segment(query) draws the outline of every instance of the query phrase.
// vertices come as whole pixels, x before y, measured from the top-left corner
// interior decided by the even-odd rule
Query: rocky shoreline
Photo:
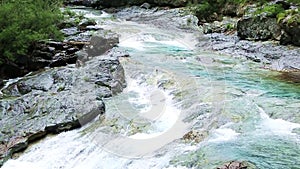
[[[126,57],[129,55],[113,47],[119,43],[118,36],[108,31],[93,27],[95,23],[88,21],[79,23],[80,26],[73,26],[64,30],[65,34],[69,36],[65,42],[45,42],[39,44],[32,52],[37,59],[32,70],[38,70],[45,67],[52,67],[51,69],[47,69],[42,73],[32,74],[24,77],[2,88],[0,98],[0,124],[2,127],[0,133],[0,166],[15,153],[26,149],[29,144],[49,134],[54,134],[80,127],[95,118],[105,113],[105,106],[102,99],[121,92],[126,85],[124,71],[119,61],[119,57]],[[260,42],[255,42],[242,39],[238,37],[238,33],[234,31],[227,35],[228,31],[218,33],[210,32],[204,35],[198,25],[198,18],[193,15],[187,15],[180,9],[167,9],[153,7],[144,4],[140,7],[134,7],[119,9],[110,9],[107,11],[114,11],[117,17],[126,20],[150,25],[168,30],[169,29],[198,34],[197,40],[199,41],[197,47],[202,50],[216,51],[225,54],[245,57],[256,62],[262,62],[264,67],[280,71],[284,70],[289,71],[300,71],[300,48],[292,46],[283,46],[274,41]],[[91,34],[85,34],[85,30],[99,30],[96,36],[91,38]],[[71,2],[75,5],[86,5],[82,1],[78,4],[74,1]],[[169,5],[175,7],[183,6],[180,4]],[[5,85],[0,78],[0,87]],[[95,7],[93,3],[85,6]],[[99,46],[95,49],[93,46]]]
[[[83,67],[77,67],[73,64],[65,67],[50,69],[40,74],[25,77],[17,82],[11,84],[2,90],[0,105],[1,114],[0,119],[1,130],[0,133],[1,137],[0,144],[0,165],[14,154],[27,148],[28,144],[49,134],[54,134],[73,129],[78,128],[100,115],[105,114],[105,106],[102,99],[113,95],[122,91],[126,85],[124,72],[123,68],[120,64],[118,58],[124,55],[118,51],[113,49],[105,54],[86,61]]]
[[[236,30],[226,29],[226,25],[231,24],[236,25],[238,19],[235,19],[228,21],[228,19],[218,23],[215,27],[216,23],[206,24],[200,27],[197,25],[198,21],[197,17],[191,15],[187,15],[180,9],[157,9],[159,8],[146,9],[138,7],[130,7],[118,11],[115,15],[119,18],[140,23],[149,25],[167,30],[171,29],[177,31],[197,34],[196,40],[198,44],[196,49],[199,50],[214,51],[221,54],[225,54],[237,57],[244,57],[255,62],[261,62],[263,67],[269,69],[279,71],[300,71],[300,47],[289,45],[288,46],[280,45],[279,41],[270,40],[264,41],[250,41],[239,38]]]
[[[95,25],[90,23],[84,24],[84,31],[77,30],[79,27],[64,28],[65,32],[74,32],[68,36],[64,42],[41,42],[34,51],[36,55],[35,59],[34,70],[39,70],[45,67],[50,67],[38,72],[34,72],[21,78],[5,82],[0,81],[2,86],[0,92],[0,123],[1,127],[0,134],[0,166],[15,153],[22,151],[27,148],[29,144],[44,137],[48,134],[56,134],[61,132],[78,128],[99,116],[105,114],[105,106],[101,98],[106,98],[121,92],[126,85],[124,71],[119,61],[119,57],[128,57],[128,54],[115,48],[119,41],[118,35],[107,30],[90,28],[86,29],[90,25]],[[90,29],[97,30],[92,38],[91,33],[85,32]]]

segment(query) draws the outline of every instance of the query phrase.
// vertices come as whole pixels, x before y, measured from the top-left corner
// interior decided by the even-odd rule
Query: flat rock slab
[[[211,34],[207,34],[202,36],[199,40],[198,47],[206,50],[210,50],[217,51],[223,54],[229,54],[235,56],[241,56],[245,57],[250,60],[252,60],[256,62],[260,62],[264,63],[265,67],[268,68],[279,71],[300,71],[300,47],[292,47],[279,45],[274,43],[270,41],[266,42],[256,42],[244,40],[240,40],[236,35],[226,35],[219,33],[213,33]]]
[[[105,107],[102,98],[111,96],[116,93],[121,92],[126,85],[125,82],[124,71],[118,59],[120,53],[113,50],[103,55],[95,57],[85,62],[84,66],[78,68],[74,65],[70,65],[66,67],[55,68],[30,76],[11,84],[2,90],[2,94],[0,100],[0,165],[6,160],[15,152],[21,151],[27,147],[28,143],[44,136],[49,133],[57,133],[73,129],[80,127],[105,112]]]

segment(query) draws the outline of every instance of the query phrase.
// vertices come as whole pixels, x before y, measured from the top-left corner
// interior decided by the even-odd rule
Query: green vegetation
[[[275,17],[280,13],[284,12],[284,9],[281,4],[273,4],[271,5],[265,5],[261,7],[257,10],[256,10],[254,14],[256,15],[265,14],[268,16],[273,17]]]
[[[198,17],[198,19],[203,20],[207,22],[211,22],[212,21],[222,19],[219,17],[223,15],[223,11],[230,6],[234,6],[230,8],[232,9],[230,10],[235,10],[240,7],[245,5],[246,4],[252,4],[254,3],[259,5],[257,6],[261,6],[271,0],[201,0],[203,1],[198,1],[193,3],[189,3],[187,7],[188,7],[189,11],[190,11]],[[267,9],[263,9],[263,10],[267,10],[268,12],[273,13],[274,9],[276,12],[277,8],[273,9],[273,7],[268,7]]]
[[[28,54],[28,50],[30,46],[34,45],[37,41],[48,39],[54,39],[58,40],[63,38],[62,34],[56,26],[63,18],[59,8],[63,2],[60,0],[1,0],[0,3],[0,46],[0,64],[5,63],[10,63],[20,59]]]
[[[277,22],[279,23],[284,21],[289,25],[295,24],[294,23],[299,25],[300,23],[300,8],[297,8],[295,9],[286,10],[278,14],[277,15]]]

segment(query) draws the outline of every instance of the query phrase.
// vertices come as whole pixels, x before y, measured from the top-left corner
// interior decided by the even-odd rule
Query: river
[[[105,117],[97,118],[92,122],[81,128],[48,137],[32,145],[23,153],[5,163],[2,169],[18,168],[27,169],[56,169],[60,168],[75,169],[163,168],[214,168],[230,161],[247,161],[253,163],[259,168],[300,168],[300,83],[287,82],[281,78],[281,73],[265,69],[259,64],[237,56],[222,55],[195,48],[196,40],[195,32],[189,33],[161,29],[153,26],[119,19],[105,13],[100,15],[94,10],[76,10],[84,12],[86,16],[97,20],[103,28],[112,30],[120,35],[120,41],[119,48],[126,50],[131,56],[127,58],[120,58],[126,74],[127,86],[123,92],[111,98],[105,99],[106,111]],[[185,134],[191,131],[195,131],[195,137],[189,137]]]

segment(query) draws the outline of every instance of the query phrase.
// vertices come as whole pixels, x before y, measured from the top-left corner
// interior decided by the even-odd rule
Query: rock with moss
[[[253,164],[245,161],[241,162],[237,161],[232,161],[228,163],[227,163],[220,167],[217,167],[217,169],[257,169],[257,167]]]
[[[237,22],[237,31],[238,35],[241,39],[256,40],[270,40],[272,39],[279,40],[281,35],[281,29],[277,22],[276,18],[274,18],[266,16],[253,16],[255,17],[251,17],[243,18]]]
[[[277,20],[279,23],[283,31],[281,32],[283,32],[282,36],[280,40],[280,43],[284,45],[289,44],[293,44],[297,46],[300,46],[300,12],[298,8],[294,8],[296,9],[288,10],[286,11],[277,15]]]

